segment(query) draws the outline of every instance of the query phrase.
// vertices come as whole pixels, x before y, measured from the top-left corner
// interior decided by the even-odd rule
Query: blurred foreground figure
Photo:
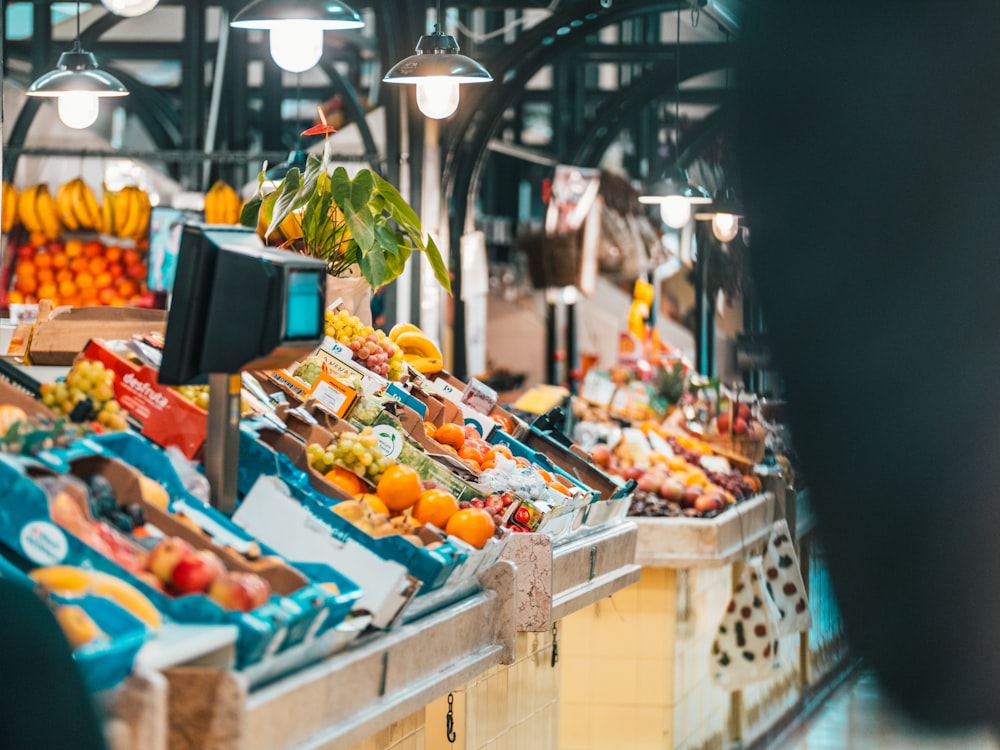
[[[744,194],[748,206],[752,267],[791,404],[793,427],[851,642],[896,697],[921,718],[948,723],[1000,720],[1000,245],[995,221],[1000,217],[1000,4],[997,0],[821,2],[759,1],[746,4],[739,82]]]

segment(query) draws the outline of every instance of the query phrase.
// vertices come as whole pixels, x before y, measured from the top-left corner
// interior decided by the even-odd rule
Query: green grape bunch
[[[107,369],[102,362],[86,359],[78,359],[62,381],[42,384],[40,389],[42,403],[65,416],[73,415],[80,403],[89,401],[91,406],[89,412],[83,415],[77,414],[75,418],[95,421],[103,427],[113,430],[124,430],[127,426],[125,416],[114,397],[115,372]]]
[[[360,433],[348,432],[338,433],[333,442],[325,448],[317,443],[307,445],[307,458],[311,467],[325,474],[335,466],[339,466],[350,471],[374,484],[378,482],[385,470],[395,464],[394,460],[385,456],[379,448],[377,439],[371,427],[364,427]]]

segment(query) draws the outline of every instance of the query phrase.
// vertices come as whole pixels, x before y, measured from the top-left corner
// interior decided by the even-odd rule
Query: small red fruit
[[[746,435],[748,427],[746,420],[740,417],[734,421],[733,426],[733,433],[737,435]]]

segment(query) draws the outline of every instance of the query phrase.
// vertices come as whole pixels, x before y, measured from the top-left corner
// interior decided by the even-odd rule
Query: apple
[[[744,403],[739,403],[737,410],[737,416],[748,422],[751,418],[751,410],[749,406]]]
[[[642,477],[644,473],[642,469],[632,466],[623,470],[620,475],[626,480],[637,480]]]
[[[709,495],[700,495],[694,502],[693,508],[698,512],[702,513],[714,511],[718,509],[715,496]]]
[[[219,605],[227,609],[249,611],[266,602],[270,595],[270,588],[266,581],[256,574],[237,572],[225,572],[214,580],[208,590],[208,596]]]
[[[136,573],[136,577],[148,586],[161,593],[166,593],[164,586],[160,579],[150,572],[146,571],[141,571],[143,572]]]
[[[647,472],[638,479],[637,490],[649,493],[658,493],[663,482],[662,477],[655,473],[651,472]]]
[[[146,563],[147,569],[151,572],[164,584],[170,583],[174,569],[183,558],[193,555],[194,551],[189,543],[179,537],[169,537],[161,541],[151,550]]]
[[[726,434],[729,432],[730,424],[730,416],[728,412],[723,412],[718,415],[717,420],[717,432],[720,434]]]
[[[612,458],[611,449],[604,443],[598,443],[591,449],[591,456],[595,464],[602,468],[606,468],[610,466]]]
[[[693,507],[696,501],[704,492],[704,488],[698,485],[685,488],[685,489],[680,501],[680,504],[685,507]]]
[[[743,417],[738,417],[733,423],[733,433],[737,435],[743,435],[747,433],[748,426],[746,421]]]
[[[226,570],[221,560],[212,552],[208,550],[201,550],[194,554],[184,557],[174,566],[170,581],[172,589],[180,594],[196,593],[206,591],[214,580]]]
[[[681,502],[685,492],[685,486],[679,481],[670,477],[662,483],[659,489],[659,495],[664,499],[671,502]]]

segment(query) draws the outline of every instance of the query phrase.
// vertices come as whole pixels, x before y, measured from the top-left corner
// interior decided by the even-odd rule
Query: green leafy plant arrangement
[[[449,275],[439,250],[430,235],[426,240],[418,216],[394,186],[370,169],[362,169],[352,179],[345,168],[339,166],[330,173],[329,144],[328,140],[321,156],[309,155],[304,173],[293,167],[271,192],[265,192],[272,184],[265,177],[266,163],[258,177],[258,190],[242,209],[240,221],[242,225],[265,229],[262,236],[267,241],[277,233],[285,239],[281,246],[324,260],[331,276],[343,276],[356,266],[365,280],[376,290],[400,276],[413,251],[425,252],[437,281],[450,293],[451,287]],[[331,127],[323,125],[306,131],[303,135],[334,132]]]

